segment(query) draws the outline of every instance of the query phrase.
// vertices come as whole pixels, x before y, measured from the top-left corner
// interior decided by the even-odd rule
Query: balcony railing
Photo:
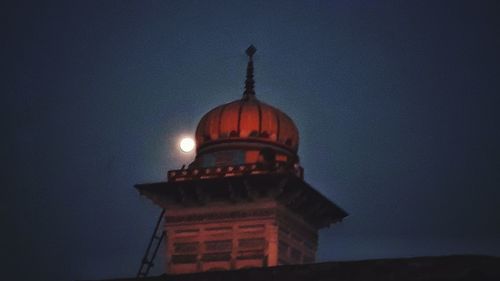
[[[201,167],[173,170],[168,171],[168,175],[167,177],[168,181],[180,181],[202,179],[218,178],[260,174],[281,173],[290,173],[294,174],[298,177],[303,178],[303,168],[297,164],[291,166],[285,162],[275,162],[271,167],[262,165],[258,163],[210,167]]]

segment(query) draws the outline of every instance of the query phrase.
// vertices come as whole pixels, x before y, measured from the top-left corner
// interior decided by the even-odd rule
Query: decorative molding
[[[166,223],[168,224],[172,223],[189,222],[196,222],[218,220],[229,220],[245,218],[256,217],[273,217],[276,213],[276,209],[263,209],[243,210],[227,212],[203,213],[193,214],[189,215],[175,216],[166,216]]]

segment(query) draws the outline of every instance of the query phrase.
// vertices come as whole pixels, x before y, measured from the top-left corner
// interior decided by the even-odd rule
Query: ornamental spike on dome
[[[245,85],[245,90],[243,96],[244,100],[255,96],[255,92],[254,88],[255,82],[253,78],[254,77],[253,72],[254,71],[253,64],[253,56],[255,53],[257,49],[252,45],[250,45],[246,50],[246,54],[248,55],[249,59],[247,67],[247,71]]]

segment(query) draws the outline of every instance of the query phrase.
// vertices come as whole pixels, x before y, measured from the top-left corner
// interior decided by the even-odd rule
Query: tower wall
[[[314,261],[318,231],[275,201],[265,200],[259,202],[211,204],[201,207],[187,207],[167,209],[165,229],[167,234],[166,252],[167,272],[171,274],[177,274],[216,270],[242,269],[240,268],[274,266],[282,264],[300,264]]]

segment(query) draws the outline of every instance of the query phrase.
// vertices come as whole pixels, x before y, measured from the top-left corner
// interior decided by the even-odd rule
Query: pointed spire
[[[254,87],[255,82],[253,78],[253,69],[254,71],[253,64],[253,56],[255,53],[257,49],[252,45],[250,45],[246,51],[247,56],[248,55],[249,59],[247,67],[247,71],[245,85],[245,90],[243,96],[245,98],[253,97],[255,96],[255,92]]]

